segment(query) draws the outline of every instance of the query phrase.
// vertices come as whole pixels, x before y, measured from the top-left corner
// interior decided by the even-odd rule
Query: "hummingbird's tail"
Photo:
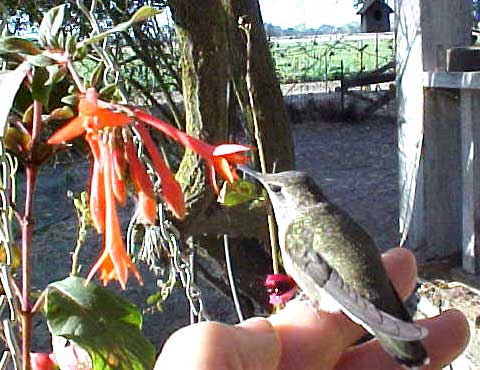
[[[400,363],[405,369],[412,370],[422,369],[423,366],[428,365],[429,359],[423,345],[420,341],[402,341],[386,336],[379,334],[375,334],[385,350],[388,353]]]
[[[426,328],[412,322],[411,317],[405,308],[392,286],[392,298],[399,302],[392,309],[390,301],[380,302],[380,307],[375,306],[373,303],[359,295],[360,294],[343,281],[342,277],[335,270],[331,270],[328,278],[324,283],[323,288],[334,297],[336,301],[342,305],[344,313],[354,321],[362,325],[376,336],[385,350],[405,368],[411,370],[420,369],[429,362],[427,354],[420,340],[426,336],[428,332]],[[312,275],[313,271],[311,267],[309,271]]]

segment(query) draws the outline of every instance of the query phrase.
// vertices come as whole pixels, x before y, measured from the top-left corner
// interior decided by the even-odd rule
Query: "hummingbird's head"
[[[325,200],[325,198],[320,189],[309,175],[303,172],[297,171],[288,171],[271,174],[263,174],[242,165],[238,165],[239,169],[258,180],[266,190],[269,196],[279,226],[283,221],[287,223],[297,216],[298,212],[303,208],[311,206]]]

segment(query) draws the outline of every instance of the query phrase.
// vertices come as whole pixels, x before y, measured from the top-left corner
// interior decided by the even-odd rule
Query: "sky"
[[[356,15],[357,10],[353,6],[354,0],[259,0],[263,19],[265,23],[270,23],[284,28],[293,27],[305,23],[307,28],[316,28],[323,24],[338,26],[354,21],[360,22],[360,16]]]

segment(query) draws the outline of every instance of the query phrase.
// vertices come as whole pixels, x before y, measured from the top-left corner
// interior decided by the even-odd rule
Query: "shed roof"
[[[388,13],[392,13],[394,12],[392,8],[387,4],[386,4],[384,0],[366,0],[363,5],[363,7],[356,13],[362,15],[366,13],[371,6],[375,3],[380,3],[380,5],[382,5]]]

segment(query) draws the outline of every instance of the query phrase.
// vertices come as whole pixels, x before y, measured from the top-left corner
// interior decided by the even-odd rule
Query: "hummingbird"
[[[268,194],[278,228],[278,238],[284,269],[313,303],[318,304],[323,308],[322,300],[334,301],[336,308],[329,307],[330,311],[341,310],[351,319],[377,337],[384,349],[406,369],[419,369],[430,362],[421,341],[428,333],[427,329],[414,323],[390,281],[384,268],[379,250],[368,233],[343,210],[329,201],[320,188],[307,173],[296,171],[289,171],[272,174],[262,174],[243,165],[237,165],[238,169],[258,180]]]

